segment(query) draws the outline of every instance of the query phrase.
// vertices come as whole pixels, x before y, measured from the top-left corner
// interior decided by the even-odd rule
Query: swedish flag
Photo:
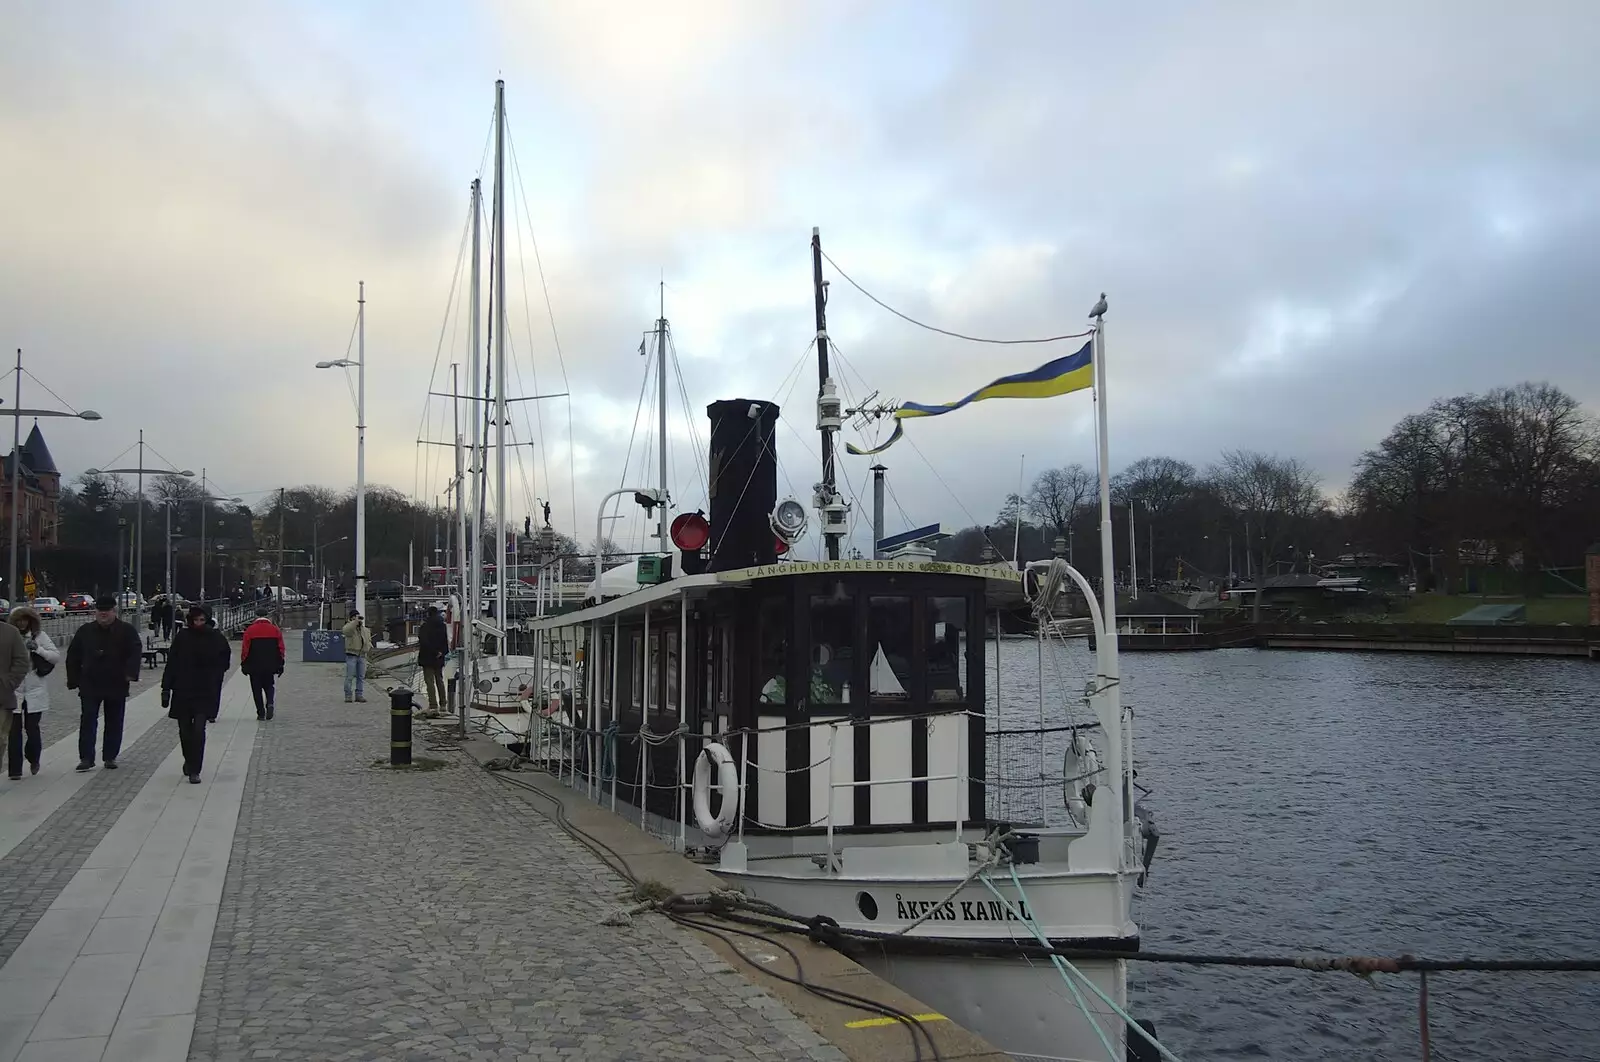
[[[1052,397],[1088,388],[1093,385],[1092,339],[1074,353],[1053,360],[1031,371],[1001,377],[954,402],[934,405],[905,401],[893,414],[896,420],[894,431],[886,442],[872,449],[862,449],[847,443],[846,448],[849,453],[860,456],[867,456],[883,452],[895,443],[903,433],[903,420],[911,418],[938,416],[961,408],[973,402],[997,398],[1017,398],[1032,399]]]

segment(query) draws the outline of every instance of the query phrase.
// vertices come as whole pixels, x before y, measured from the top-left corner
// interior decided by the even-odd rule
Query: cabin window
[[[878,701],[903,702],[909,700],[913,648],[912,603],[908,596],[873,596],[868,598],[868,649],[873,655],[869,665],[871,700]]]
[[[963,597],[931,597],[927,601],[925,642],[927,647],[927,694],[930,702],[939,703],[963,702],[966,698],[964,676],[967,658],[967,637],[969,626],[968,598]]]
[[[632,632],[631,637],[630,668],[631,690],[631,703],[634,708],[642,708],[643,702],[643,682],[644,672],[643,641],[641,632]]]
[[[666,695],[663,702],[675,715],[679,702],[679,669],[680,663],[679,630],[673,629],[664,632],[661,639],[665,646],[666,665],[665,670]]]
[[[609,708],[613,705],[613,688],[614,682],[613,663],[615,644],[612,632],[607,631],[602,633],[600,641],[598,684],[601,692],[600,701],[604,707]]]
[[[664,701],[660,694],[662,670],[661,652],[663,636],[659,629],[652,633],[649,643],[650,658],[646,673],[647,681],[657,687],[653,692],[651,714],[660,715],[664,710]]]
[[[763,599],[760,603],[758,617],[758,639],[759,653],[757,669],[757,681],[759,685],[759,701],[764,704],[784,705],[788,702],[786,688],[789,603],[787,597],[775,596]]]
[[[841,583],[835,583],[832,593],[811,595],[809,603],[810,645],[810,699],[812,704],[827,705],[847,704],[850,700],[850,681],[854,659],[854,598]]]
[[[730,703],[732,698],[732,629],[727,623],[718,623],[710,633],[710,651],[709,674],[712,705],[722,705]]]

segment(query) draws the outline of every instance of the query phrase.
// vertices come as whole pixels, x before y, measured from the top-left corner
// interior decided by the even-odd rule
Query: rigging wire
[[[864,296],[883,309],[911,324],[929,331],[969,342],[999,345],[1043,344],[1078,338],[1083,338],[1092,334],[1092,329],[1082,332],[1035,338],[1002,339],[973,336],[949,330],[920,321],[887,304],[862,286],[840,267],[826,252],[822,251],[822,256],[842,278]]]
[[[566,396],[569,467],[569,491],[575,532],[577,528],[577,518],[574,430],[571,401],[571,385],[557,328],[547,282],[530,214],[526,205],[525,194],[521,197],[524,212],[528,218],[530,238],[545,300],[548,318]],[[520,189],[523,181],[513,138],[507,121],[507,139],[510,147],[514,173]]]
[[[414,499],[421,501],[422,488],[433,481],[432,455],[425,456],[425,447],[421,441],[428,433],[430,411],[436,407],[432,393],[438,380],[438,370],[445,343],[446,333],[449,329],[453,347],[455,332],[451,328],[452,320],[459,322],[460,280],[463,265],[467,257],[473,210],[470,203],[458,248],[458,253],[447,294],[445,309],[440,325],[433,362],[430,368],[430,376],[418,429],[417,455],[414,464]],[[416,531],[414,517],[413,538]],[[348,370],[345,375],[348,383]]]
[[[538,395],[538,376],[533,350],[533,331],[531,321],[531,308],[527,291],[527,271],[525,267],[526,258],[522,246],[522,226],[514,206],[512,213],[517,222],[516,235],[520,282],[524,303],[525,324],[528,331],[530,344],[528,355],[533,385],[532,395]],[[534,406],[532,422],[528,424],[531,442],[535,423],[537,427],[538,460],[542,469],[544,481],[547,485],[551,482],[548,463],[548,455],[543,428],[543,419],[538,399],[534,398],[531,402],[518,404]],[[523,214],[527,214],[524,190],[516,205],[521,207]],[[525,423],[529,420],[528,410],[523,409]],[[548,292],[546,287],[547,312],[550,310]],[[521,384],[519,364],[517,370],[520,390]],[[517,177],[517,187],[521,189],[519,171]],[[531,512],[532,492],[530,488],[529,508]],[[543,281],[542,265],[539,272]],[[531,215],[529,221],[531,232]],[[553,328],[553,315],[551,319]]]
[[[697,423],[692,414],[692,409],[679,355],[670,329],[666,337],[672,354],[672,361],[676,374],[680,395],[683,401],[684,413],[693,449],[692,453],[696,473],[699,478],[696,485],[702,488],[702,494],[709,507],[709,488],[708,447],[707,443],[700,434]]]

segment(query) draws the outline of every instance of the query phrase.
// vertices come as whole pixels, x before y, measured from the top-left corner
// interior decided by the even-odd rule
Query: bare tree
[[[199,482],[192,478],[168,474],[163,474],[155,477],[149,488],[151,498],[156,505],[171,503],[176,505],[198,499],[202,493]]]
[[[1168,515],[1190,497],[1196,482],[1196,471],[1193,465],[1171,457],[1153,456],[1138,459],[1112,478],[1111,487],[1113,498],[1120,504],[1136,504],[1143,513],[1156,517]]]
[[[1078,513],[1093,497],[1098,487],[1096,475],[1077,463],[1057,469],[1049,469],[1039,474],[1033,482],[1026,497],[1026,511],[1056,535],[1065,535],[1074,523]]]
[[[1290,541],[1290,536],[1326,506],[1316,475],[1300,461],[1251,451],[1227,451],[1209,473],[1210,486],[1226,506],[1250,524],[1250,538],[1260,548],[1253,616],[1259,622],[1260,600],[1270,558]]]

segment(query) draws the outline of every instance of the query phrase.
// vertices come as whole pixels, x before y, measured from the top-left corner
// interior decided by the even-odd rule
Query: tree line
[[[1548,383],[1524,383],[1437,401],[1401,419],[1379,443],[1356,459],[1347,491],[1331,496],[1305,461],[1241,448],[1225,452],[1204,468],[1170,455],[1143,456],[1118,471],[1111,481],[1113,536],[1119,582],[1127,581],[1130,513],[1141,584],[1225,585],[1260,573],[1312,572],[1343,554],[1368,554],[1394,564],[1423,588],[1460,589],[1466,569],[1490,567],[1520,573],[1531,592],[1540,571],[1581,566],[1583,552],[1600,537],[1600,427],[1576,399]],[[149,480],[145,490],[144,593],[154,593],[165,584],[166,513],[171,512],[176,589],[190,595],[199,587],[201,514],[204,510],[208,590],[275,581],[280,519],[288,585],[305,584],[319,565],[333,583],[351,584],[354,573],[354,492],[304,484],[242,503],[212,501],[202,507],[200,483],[170,475]],[[1072,464],[1042,471],[1022,494],[1009,495],[992,524],[963,528],[938,547],[942,559],[975,562],[1049,557],[1057,542],[1080,569],[1099,575],[1098,480],[1093,469]],[[110,590],[116,583],[119,551],[130,574],[137,496],[132,481],[114,476],[85,476],[62,492],[59,548],[33,551],[32,566],[52,592]],[[447,560],[454,513],[410,499],[392,487],[367,487],[368,577],[399,580]],[[591,578],[593,547],[556,532],[552,547],[570,580]],[[614,542],[601,542],[608,564],[626,558]]]
[[[1379,444],[1356,459],[1349,488],[1338,496],[1325,493],[1316,472],[1295,457],[1232,449],[1204,468],[1171,456],[1142,456],[1111,478],[1113,537],[1119,582],[1127,582],[1130,515],[1141,584],[1221,585],[1265,573],[1313,572],[1341,555],[1357,554],[1396,565],[1424,589],[1459,590],[1467,567],[1493,568],[1520,573],[1526,591],[1535,592],[1540,571],[1580,566],[1585,549],[1600,536],[1600,428],[1576,399],[1548,383],[1524,383],[1437,401],[1401,419]],[[1026,561],[1050,556],[1058,540],[1077,566],[1096,575],[1100,572],[1098,478],[1093,470],[1074,464],[1041,472],[1024,493],[1009,495],[992,525],[967,527],[939,546],[942,558],[973,563],[1002,558]]]
[[[205,594],[264,585],[306,586],[321,573],[332,586],[353,587],[355,568],[355,492],[307,484],[261,495],[252,502],[206,501],[200,482],[187,477],[157,476],[145,483],[143,591],[148,596],[166,589],[167,535],[169,511],[175,590],[191,598],[201,587],[201,522],[205,523]],[[132,587],[135,580],[135,534],[140,504],[135,482],[123,476],[85,476],[64,490],[60,501],[60,547],[33,551],[32,565],[49,593],[109,592],[118,586],[118,562],[122,563],[121,587]],[[365,503],[369,579],[423,582],[427,567],[455,565],[454,511],[414,501],[391,487],[367,485]],[[591,577],[593,545],[580,547],[571,537],[555,532],[544,545],[562,559],[562,573],[569,581]],[[494,555],[493,529],[485,532],[480,557]],[[532,518],[525,517],[510,528],[525,542]],[[624,555],[608,538],[601,543],[609,562]],[[281,581],[278,567],[280,536],[283,547]]]

